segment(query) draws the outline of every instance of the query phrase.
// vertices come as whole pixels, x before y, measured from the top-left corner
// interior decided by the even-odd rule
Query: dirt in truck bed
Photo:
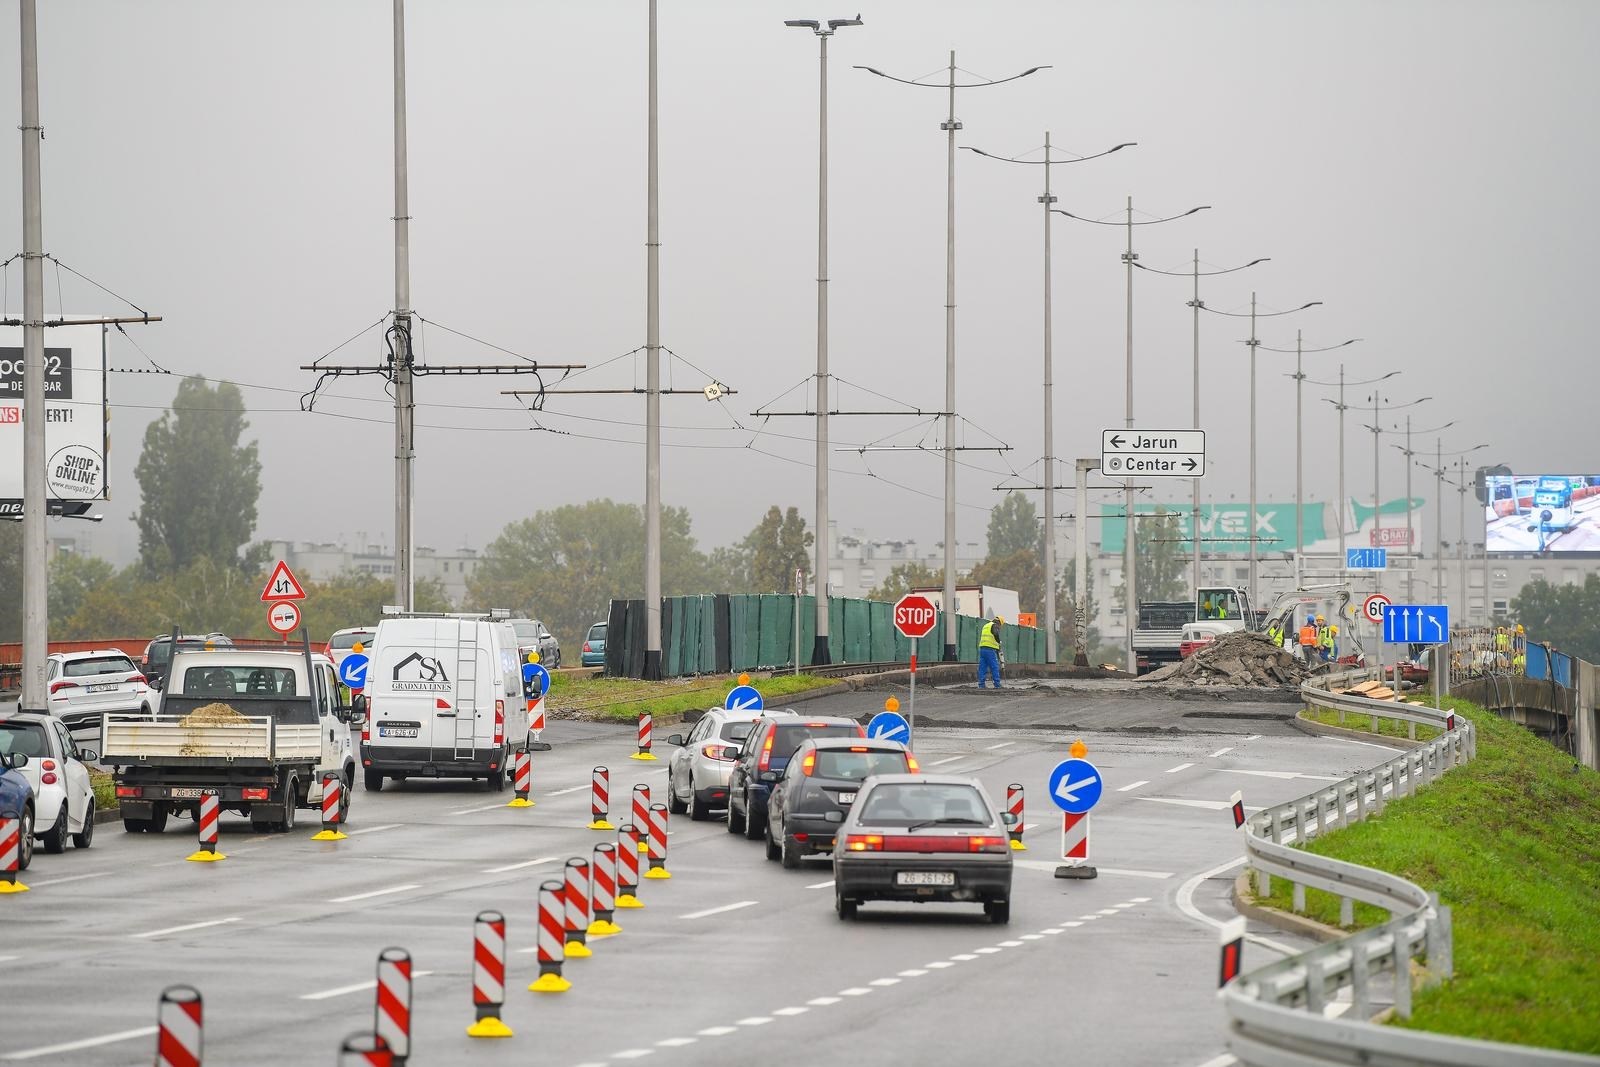
[[[183,717],[180,721],[183,726],[228,725],[248,721],[246,717],[227,704],[217,702],[202,706]]]

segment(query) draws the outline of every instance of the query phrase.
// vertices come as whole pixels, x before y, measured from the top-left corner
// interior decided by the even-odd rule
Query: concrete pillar
[[[1573,725],[1577,743],[1578,761],[1591,769],[1600,770],[1600,717],[1596,707],[1600,704],[1599,669],[1593,664],[1582,661],[1575,662],[1577,691],[1572,715]]]

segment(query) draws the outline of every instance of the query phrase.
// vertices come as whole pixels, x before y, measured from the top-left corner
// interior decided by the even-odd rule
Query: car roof
[[[822,737],[820,738],[809,738],[801,745],[810,745],[819,750],[845,750],[865,748],[874,751],[907,752],[907,748],[900,742],[878,738]],[[917,780],[927,780],[919,775]]]
[[[765,713],[761,712],[743,709],[738,710],[714,707],[706,710],[702,716],[713,716],[728,722],[753,722],[763,717]]]
[[[118,648],[107,648],[103,649],[52,653],[46,658],[64,662],[78,659],[99,657],[109,655],[115,655],[127,657],[131,655]]]
[[[54,716],[30,712],[18,712],[10,714],[0,715],[0,723],[6,723],[17,722],[38,724],[42,725],[49,722],[56,721]]]
[[[763,713],[781,724],[796,724],[807,725],[812,724],[861,726],[857,720],[842,716],[823,716],[807,717],[789,709],[785,709],[775,714],[771,713]]]
[[[898,773],[871,776],[864,780],[864,785],[905,784],[949,785],[964,785],[974,787],[982,791],[981,783],[974,777],[950,774],[907,774]]]
[[[371,632],[375,633],[377,628],[375,624],[368,626],[359,626],[342,628],[333,632],[333,636],[337,636],[348,633],[358,633]]]
[[[305,652],[301,649],[281,649],[243,648],[229,647],[212,650],[180,650],[179,654],[205,662],[222,666],[273,666],[304,663]],[[314,662],[331,663],[327,656],[314,650],[311,655]]]

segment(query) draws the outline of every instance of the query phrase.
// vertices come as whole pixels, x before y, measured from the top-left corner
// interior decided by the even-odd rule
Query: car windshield
[[[775,728],[771,752],[773,758],[789,758],[805,739],[812,737],[839,736],[860,736],[860,728],[851,724],[798,723],[782,723]]]
[[[887,751],[832,749],[817,749],[814,773],[819,777],[859,781],[873,775],[907,773],[909,768],[903,751]]]
[[[225,666],[212,665],[191,667],[185,670],[180,695],[196,697],[264,697],[293,696],[296,692],[295,671],[291,668],[276,668],[245,665]]]
[[[83,677],[121,673],[132,673],[137,669],[128,657],[119,655],[70,660],[64,664],[64,676],[69,677]]]
[[[587,640],[591,641],[605,641],[607,629],[607,624],[597,624],[592,626],[587,636]]]
[[[869,792],[858,820],[863,825],[909,826],[913,824],[990,825],[991,819],[981,794],[973,786],[957,783],[881,783]]]
[[[8,756],[21,753],[33,757],[43,757],[48,755],[47,740],[44,728],[42,724],[0,721],[0,754]]]
[[[371,644],[376,635],[371,631],[356,631],[348,633],[335,634],[331,642],[331,648],[345,650],[353,648],[354,644],[359,642],[366,646]]]
[[[754,721],[732,721],[723,723],[718,735],[723,739],[737,742],[742,741],[749,736],[754,726]]]

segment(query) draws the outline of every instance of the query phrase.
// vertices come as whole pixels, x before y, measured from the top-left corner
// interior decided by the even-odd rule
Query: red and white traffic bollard
[[[326,841],[344,840],[348,836],[341,831],[344,809],[344,787],[342,774],[334,770],[323,773],[322,782],[323,789],[321,805],[322,819],[322,829],[311,840]]]
[[[513,753],[514,797],[506,806],[513,807],[530,807],[535,805],[530,799],[531,787],[531,756],[527,751]]]
[[[374,1032],[388,1045],[393,1063],[403,1066],[409,1056],[411,1045],[412,962],[409,952],[400,948],[388,948],[379,953],[377,965],[377,979]]]
[[[338,1062],[338,1067],[391,1067],[394,1061],[392,1053],[384,1039],[375,1033],[369,1032],[361,1032],[346,1037],[341,1044]]]
[[[637,824],[629,822],[620,829],[616,853],[618,864],[618,893],[615,906],[620,909],[635,909],[645,907],[638,899],[636,893],[639,882],[639,849],[641,842],[641,834]]]
[[[644,854],[647,849],[646,840],[650,823],[651,795],[649,784],[640,783],[633,786],[631,796],[631,821],[639,832],[636,851]]]
[[[591,956],[592,952],[586,944],[588,926],[590,921],[589,904],[591,874],[588,860],[581,857],[573,857],[566,862],[565,871],[564,912],[565,952],[568,957],[583,958]]]
[[[1027,846],[1023,842],[1025,801],[1024,796],[1024,786],[1019,783],[1012,783],[1007,786],[1006,795],[1006,809],[1016,818],[1009,830],[1010,846],[1013,850],[1026,850]]]
[[[506,919],[499,911],[483,911],[476,916],[474,924],[473,968],[472,994],[476,1021],[466,1029],[469,1037],[500,1038],[513,1036],[513,1031],[501,1020],[505,997],[506,951]]]
[[[201,862],[221,861],[227,857],[218,850],[220,826],[220,804],[217,796],[208,794],[199,797],[196,819],[199,849],[186,858],[190,861]]]
[[[201,995],[194,987],[179,985],[162,990],[158,1004],[158,1023],[156,1067],[201,1067],[203,1052],[203,1004]]]
[[[644,761],[653,761],[658,759],[652,752],[652,715],[647,712],[641,712],[638,717],[638,751],[629,758]]]
[[[1242,968],[1242,947],[1246,929],[1246,918],[1238,917],[1224,923],[1220,931],[1220,960],[1219,987],[1225,986],[1240,974]]]
[[[14,813],[0,818],[0,895],[29,891],[29,887],[19,881],[21,849],[21,835],[22,823],[19,816]]]
[[[665,804],[652,804],[649,810],[648,843],[647,855],[649,867],[643,877],[650,879],[667,879],[672,877],[666,866],[668,825],[668,810]]]
[[[1235,829],[1242,829],[1246,819],[1246,815],[1242,798],[1242,792],[1237,791],[1231,795],[1230,801],[1231,811]]]
[[[539,966],[539,976],[528,988],[531,992],[558,993],[570,989],[571,983],[561,975],[565,958],[565,932],[564,913],[565,885],[563,881],[551,880],[541,883],[538,898],[537,958]]]
[[[592,777],[591,802],[592,821],[587,826],[593,830],[611,830],[615,828],[608,822],[609,806],[609,769],[603,766],[593,768]]]
[[[615,901],[618,863],[616,846],[609,842],[603,842],[594,846],[591,867],[591,907],[592,919],[587,931],[590,936],[602,937],[615,935],[623,931],[614,921]]]

